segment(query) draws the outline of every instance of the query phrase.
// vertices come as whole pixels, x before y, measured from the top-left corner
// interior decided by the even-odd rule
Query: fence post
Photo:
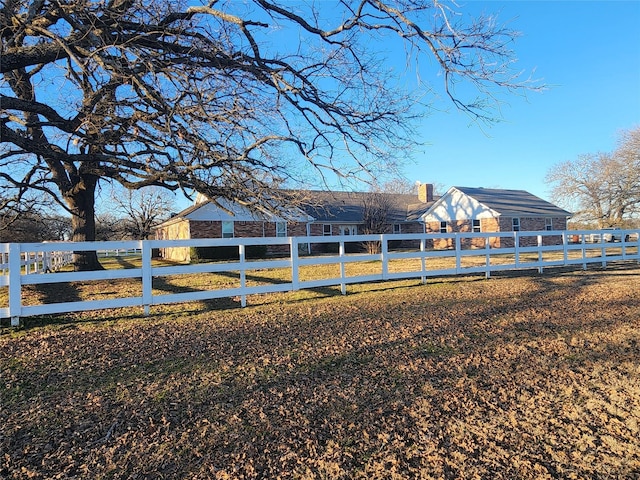
[[[43,264],[42,269],[44,274],[45,273],[53,272],[53,264],[52,259],[53,253],[51,252],[43,252]]]
[[[292,290],[295,291],[299,290],[299,257],[298,253],[299,243],[297,237],[289,237],[290,251],[291,258],[292,280]]]
[[[543,266],[543,257],[542,252],[543,240],[542,242],[543,237],[540,233],[537,237],[538,255],[538,261],[539,265],[538,269],[538,273],[542,274],[544,269]]]
[[[19,326],[21,322],[20,316],[21,314],[21,272],[22,268],[21,263],[21,259],[20,244],[14,243],[10,243],[9,248],[9,315],[11,319],[11,326]],[[26,264],[24,268],[28,268],[28,264]]]
[[[490,242],[490,237],[485,237],[485,248],[484,246],[486,253],[486,265],[485,278],[488,279],[490,278],[491,270],[491,263]]]
[[[382,274],[382,279],[387,281],[388,277],[388,241],[385,235],[383,233],[380,237],[381,246]]]
[[[140,242],[142,261],[142,269],[141,273],[142,277],[142,299],[144,311],[144,315],[147,316],[150,314],[150,306],[152,303],[153,298],[152,289],[153,280],[152,269],[152,249],[149,241],[145,241],[141,240]]]
[[[461,260],[462,256],[461,247],[461,238],[459,233],[455,233],[454,236],[455,245],[456,257],[456,272],[458,275],[461,271]]]
[[[426,248],[426,240],[423,236],[420,241],[421,263],[421,270],[423,273],[421,280],[422,284],[426,284],[426,258],[425,254]]]
[[[346,295],[346,287],[345,278],[346,278],[344,258],[345,254],[345,245],[342,239],[339,244],[340,271],[341,281],[341,291],[342,295]]]
[[[514,233],[515,265],[515,269],[519,268],[520,260],[520,238],[519,231],[515,231]]]
[[[246,285],[246,268],[245,261],[246,257],[245,252],[245,245],[242,243],[238,245],[239,251],[240,275],[240,284],[242,292],[241,296],[241,306],[246,308],[247,300],[247,296],[244,292]]]

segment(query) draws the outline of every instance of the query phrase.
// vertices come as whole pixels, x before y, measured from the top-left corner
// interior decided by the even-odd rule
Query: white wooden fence
[[[588,264],[597,263],[604,267],[614,261],[640,261],[640,230],[616,231],[615,241],[598,231],[559,231],[480,233],[398,234],[316,237],[210,239],[109,242],[0,244],[0,318],[10,318],[13,326],[19,325],[21,317],[124,307],[142,307],[147,315],[152,305],[197,301],[227,297],[238,297],[244,307],[248,295],[338,286],[344,295],[348,284],[387,280],[421,278],[424,283],[428,277],[452,275],[484,274],[487,278],[494,272],[503,270],[536,269],[541,272],[547,267],[576,265],[586,269]],[[25,285],[68,284],[75,282],[114,281],[119,279],[139,279],[140,289],[136,295],[105,299],[35,304],[22,301],[28,294]],[[238,248],[238,260],[203,263],[167,265],[152,259],[154,249],[233,246]],[[55,271],[63,263],[52,263],[54,258],[69,262],[73,251],[126,252],[134,256],[135,263],[114,269],[87,272]],[[212,286],[195,291],[164,293],[154,289],[154,282],[187,274],[223,273],[238,280],[235,286]],[[266,284],[251,285],[247,281],[247,273],[283,268],[290,272],[288,280]],[[264,259],[247,259],[246,248],[253,245],[284,246],[288,252],[287,257]],[[299,245],[337,244],[337,254],[314,256],[300,255]],[[338,265],[340,275],[309,279],[300,274],[302,270],[325,265]],[[364,242],[380,242],[380,254],[347,254],[349,244],[360,244]],[[354,263],[369,264],[369,272],[348,275],[347,266]],[[412,241],[416,249],[393,249],[399,240]],[[447,243],[448,248],[436,249],[431,247]],[[498,238],[501,244],[493,248]]]

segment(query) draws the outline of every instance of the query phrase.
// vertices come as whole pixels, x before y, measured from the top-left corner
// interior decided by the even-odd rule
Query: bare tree
[[[402,176],[398,176],[383,183],[381,187],[377,187],[377,184],[374,184],[374,189],[379,189],[387,193],[398,194],[412,194],[417,195],[419,187],[422,183],[419,181],[412,181]],[[434,196],[435,195],[440,195],[447,190],[443,183],[435,182],[429,182],[432,186]]]
[[[388,217],[390,213],[392,206],[389,195],[379,190],[375,189],[367,193],[363,199],[363,234],[370,234],[387,233],[389,226],[389,222]]]
[[[120,213],[123,221],[123,229],[126,237],[134,239],[148,239],[151,235],[153,227],[169,217],[172,212],[175,211],[175,199],[172,193],[167,190],[156,187],[148,187],[136,191],[126,190],[123,195],[116,194],[112,195],[112,201],[116,211]]]
[[[379,234],[388,233],[391,225],[389,216],[392,212],[393,205],[391,199],[391,194],[375,186],[364,195],[362,203],[363,205],[363,221],[362,234]],[[380,252],[381,245],[379,241],[364,242],[364,246],[368,253],[375,254]],[[392,186],[399,186],[394,182]]]
[[[216,1],[193,7],[181,0],[6,0],[0,8],[1,73],[0,92],[0,182],[24,193],[32,188],[50,195],[72,215],[74,241],[95,240],[95,193],[101,179],[132,189],[153,186],[258,202],[273,184],[299,174],[301,158],[318,171],[357,176],[376,170],[380,162],[390,164],[412,141],[409,121],[419,93],[397,91],[397,76],[385,67],[381,45],[397,42],[416,60],[424,55],[435,59],[446,93],[457,107],[480,119],[491,119],[491,102],[498,99],[497,92],[530,87],[512,71],[513,53],[508,48],[516,34],[490,18],[467,19],[458,13],[455,3],[427,0],[337,2],[334,8],[311,4],[282,5],[268,0]],[[76,256],[76,270],[101,268],[94,252],[87,252]],[[453,86],[460,81],[471,82],[479,99],[454,96]]]
[[[383,183],[382,187],[375,187],[374,190],[381,190],[388,193],[407,194],[412,194],[417,195],[418,186],[418,182],[414,182],[404,177],[398,176]]]
[[[112,212],[102,212],[96,214],[96,241],[105,241],[124,240],[126,237],[126,232],[124,226],[125,222],[123,218],[113,214]]]
[[[70,218],[55,214],[48,213],[38,210],[30,210],[21,213],[19,216],[15,216],[13,211],[5,211],[0,214],[0,241],[5,243],[14,242],[18,243],[25,242],[59,241],[68,239],[71,231],[71,222]]]
[[[553,185],[552,197],[560,204],[575,212],[575,218],[584,222],[595,222],[599,228],[618,226],[623,226],[640,212],[640,128],[623,131],[620,135],[617,149],[611,153],[601,153],[581,155],[576,160],[563,162],[552,167],[546,177],[546,181]]]

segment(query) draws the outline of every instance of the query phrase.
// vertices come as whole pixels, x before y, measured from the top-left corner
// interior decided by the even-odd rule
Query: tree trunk
[[[88,242],[95,241],[96,235],[95,212],[95,193],[98,180],[98,177],[91,175],[81,175],[71,192],[65,195],[65,199],[72,212],[72,241],[77,242]],[[87,271],[102,270],[103,268],[98,259],[97,251],[77,251],[73,253],[74,271]]]

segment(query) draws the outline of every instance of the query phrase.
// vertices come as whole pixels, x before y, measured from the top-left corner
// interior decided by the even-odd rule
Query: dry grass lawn
[[[38,478],[333,479],[520,479],[568,478],[640,479],[640,269],[638,265],[604,270],[547,272],[543,275],[495,275],[490,281],[477,278],[382,283],[351,287],[347,296],[338,295],[336,289],[252,297],[250,306],[242,310],[229,302],[172,306],[155,309],[152,318],[139,317],[137,312],[99,312],[29,320],[22,330],[1,329],[0,339],[0,477],[10,479]]]

